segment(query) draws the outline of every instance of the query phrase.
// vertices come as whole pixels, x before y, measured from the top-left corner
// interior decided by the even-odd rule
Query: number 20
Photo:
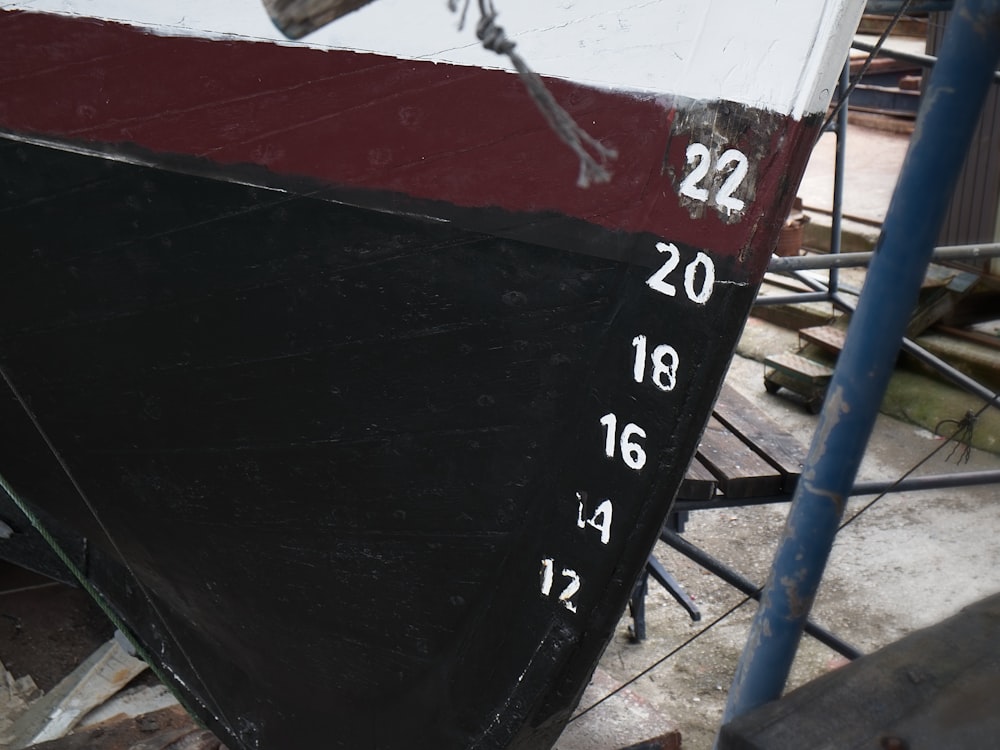
[[[715,266],[711,258],[700,250],[694,259],[685,267],[683,285],[686,296],[692,301],[698,304],[705,304],[712,297],[715,281]],[[674,243],[656,242],[656,248],[658,252],[667,256],[660,268],[646,280],[646,284],[653,290],[670,297],[677,296],[677,287],[666,279],[680,265],[680,252]],[[704,271],[699,285],[698,283],[698,271],[700,267]]]

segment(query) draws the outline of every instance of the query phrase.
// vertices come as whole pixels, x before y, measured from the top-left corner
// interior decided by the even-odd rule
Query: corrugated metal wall
[[[1000,85],[993,85],[986,102],[947,215],[940,240],[942,244],[961,244],[1000,241]],[[931,13],[927,43],[928,53],[934,55],[940,47],[945,23],[949,13]],[[1000,271],[994,264],[994,273]]]

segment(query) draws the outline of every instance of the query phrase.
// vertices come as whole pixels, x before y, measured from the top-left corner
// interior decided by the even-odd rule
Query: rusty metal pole
[[[829,390],[758,612],[754,620],[732,684],[722,724],[781,695],[870,434],[951,195],[987,91],[1000,58],[1000,0],[969,0],[955,4],[938,63],[932,74],[862,295]]]

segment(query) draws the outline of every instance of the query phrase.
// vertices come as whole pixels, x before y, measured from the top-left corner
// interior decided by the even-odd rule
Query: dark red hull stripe
[[[6,11],[0,15],[0,129],[24,137],[94,150],[196,158],[221,173],[273,175],[273,185],[286,185],[291,177],[347,191],[370,191],[464,208],[494,208],[527,216],[562,215],[615,231],[646,233],[751,261],[751,273],[761,272],[767,252],[749,251],[756,241],[770,244],[807,158],[816,126],[815,119],[804,122],[730,103],[701,103],[602,91],[550,79],[547,84],[569,113],[594,136],[619,151],[610,185],[576,189],[577,159],[548,128],[516,76],[504,72],[355,53],[240,41],[160,36],[123,24],[45,14]],[[704,206],[684,205],[676,190],[685,170],[687,144],[700,139],[717,148],[737,148],[749,155],[752,198],[739,220]]]

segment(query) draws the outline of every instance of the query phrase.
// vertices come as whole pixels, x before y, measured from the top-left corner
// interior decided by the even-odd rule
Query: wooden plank
[[[787,493],[794,492],[808,448],[802,442],[783,429],[748,399],[730,386],[724,385],[715,409],[715,415],[721,423],[736,435],[766,461],[780,472],[783,478],[781,490]]]
[[[13,748],[24,747],[58,738],[68,733],[87,712],[103,703],[126,685],[133,678],[148,667],[145,663],[127,654],[116,640],[112,639],[101,647],[46,695],[32,704],[30,708],[15,721],[9,732],[9,746]]]
[[[906,333],[907,337],[914,338],[918,336],[931,326],[951,313],[954,308],[954,295],[949,292],[946,287],[938,287],[922,294],[918,305],[907,326]]]
[[[785,352],[765,357],[765,365],[779,370],[793,377],[807,382],[811,385],[821,385],[832,376],[833,370],[827,366],[791,352]]]
[[[782,490],[783,478],[780,472],[763,459],[713,415],[708,424],[697,453],[698,457],[717,479],[720,490],[729,498],[761,497],[777,494]]]
[[[927,288],[937,286],[944,286],[954,293],[963,294],[972,290],[979,282],[981,278],[981,274],[975,272],[938,264],[931,263],[928,268],[922,287]]]
[[[7,671],[4,664],[0,661],[0,748],[8,748],[9,730],[16,719],[28,709],[32,702],[41,697],[42,693],[29,674],[16,679],[13,674]]]
[[[996,649],[1000,619],[1000,594],[969,607],[948,620],[912,634],[876,652],[826,674],[779,699],[739,717],[722,728],[718,746],[722,750],[799,750],[803,748],[888,748],[972,750],[995,747],[1000,736],[1000,663]]]
[[[940,266],[931,266],[916,308],[907,327],[906,335],[910,338],[915,338],[934,324],[944,319],[954,311],[957,303],[974,289],[980,279],[980,275]]]
[[[942,325],[937,325],[934,332],[939,332],[951,337],[965,340],[988,347],[995,349],[1000,349],[1000,337],[994,336],[974,330],[953,327]]]
[[[118,717],[62,738],[33,745],[31,750],[224,750],[225,746],[210,732],[198,726],[180,706],[173,706],[136,717]]]
[[[811,326],[813,327],[804,328],[799,331],[799,336],[801,341],[814,344],[829,352],[837,355],[843,349],[846,338],[846,331],[834,326]]]
[[[298,39],[318,29],[344,15],[366,5],[374,0],[263,0],[264,5],[274,24],[284,33],[291,38]]]
[[[802,396],[809,411],[814,414],[819,413],[828,383],[833,374],[833,369],[794,353],[787,352],[765,357],[765,365],[764,386],[769,393],[775,393],[783,387]]]
[[[695,455],[688,467],[677,494],[678,499],[702,501],[709,500],[715,497],[718,484],[714,476]]]
[[[73,732],[77,733],[98,724],[119,719],[124,716],[133,717],[151,713],[169,707],[179,705],[177,698],[160,682],[150,685],[145,685],[127,688],[85,715]]]

